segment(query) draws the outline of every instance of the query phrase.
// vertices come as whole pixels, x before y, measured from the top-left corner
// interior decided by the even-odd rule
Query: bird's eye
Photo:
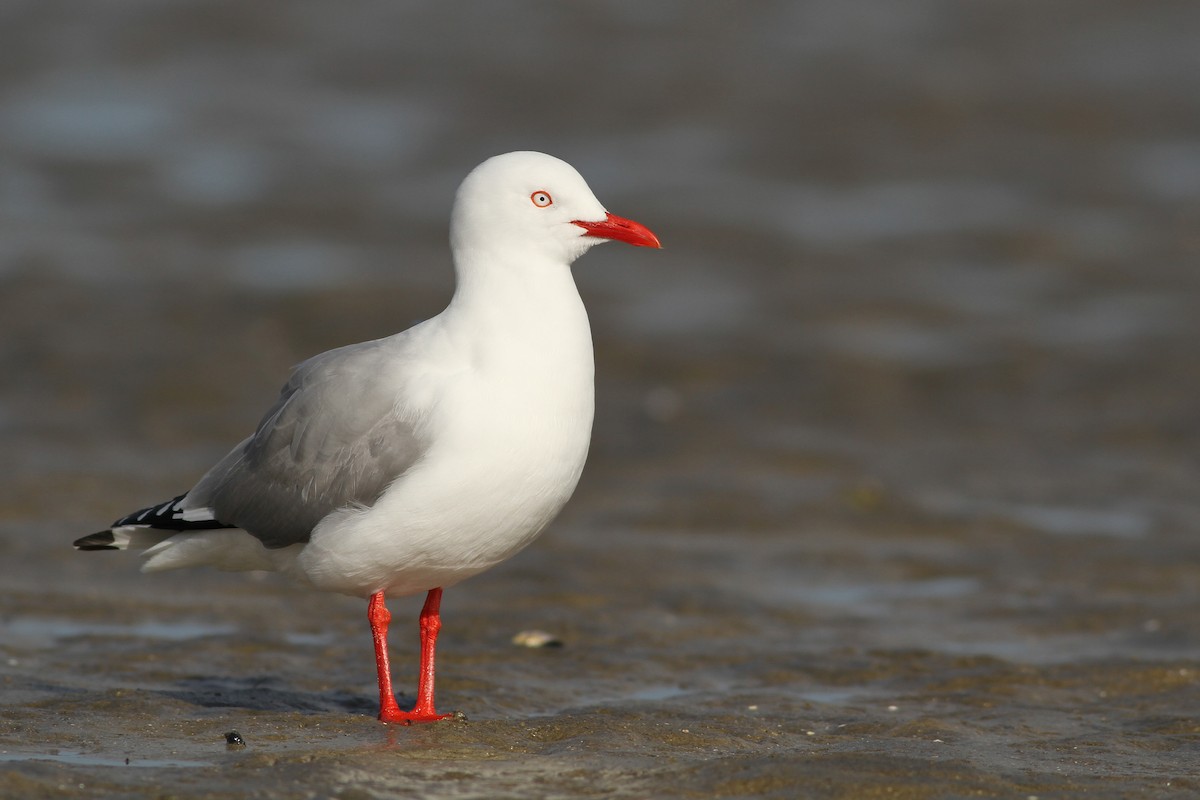
[[[542,208],[550,206],[553,202],[552,198],[547,192],[539,190],[535,192],[531,195],[531,200],[535,206]]]

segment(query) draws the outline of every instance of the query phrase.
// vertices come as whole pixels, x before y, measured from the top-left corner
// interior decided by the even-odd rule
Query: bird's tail
[[[178,533],[190,531],[208,530],[233,527],[215,519],[207,509],[192,512],[183,509],[184,494],[164,503],[142,509],[115,521],[110,528],[83,537],[72,542],[77,550],[106,550],[147,549]]]
[[[170,501],[143,509],[119,519],[109,528],[78,539],[73,543],[77,550],[139,550],[144,560],[142,571],[152,572],[195,566],[210,566],[224,570],[239,571],[277,568],[269,552],[258,539],[248,535],[230,535],[240,533],[237,526],[218,521],[210,508],[183,508],[185,494]]]
[[[78,550],[86,551],[103,550],[123,550],[130,549],[141,550],[151,547],[176,533],[176,531],[159,529],[141,525],[115,526],[111,529],[105,530],[90,534],[74,541],[73,546]]]

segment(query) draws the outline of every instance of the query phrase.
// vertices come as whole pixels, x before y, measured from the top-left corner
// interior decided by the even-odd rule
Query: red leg
[[[428,593],[419,618],[420,637],[421,643],[420,666],[417,701],[411,714],[414,721],[434,721],[449,718],[454,714],[438,714],[435,709],[434,701],[436,642],[441,625],[440,614],[441,588],[433,588]]]
[[[387,645],[387,632],[391,617],[384,601],[384,594],[381,590],[370,597],[368,609],[368,618],[372,631],[375,651],[380,699],[379,719],[385,721],[398,721],[401,712],[396,702],[391,681],[390,666]]]
[[[441,587],[429,591],[420,615],[421,660],[416,704],[411,712],[401,711],[397,705],[392,687],[386,637],[391,616],[384,603],[384,595],[382,591],[371,596],[368,611],[374,641],[380,694],[379,720],[390,723],[411,724],[415,722],[430,722],[448,718],[452,714],[438,714],[434,707],[434,687],[436,640],[440,627],[440,612]]]

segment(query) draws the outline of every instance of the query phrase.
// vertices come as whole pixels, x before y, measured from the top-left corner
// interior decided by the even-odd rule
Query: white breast
[[[516,320],[512,309],[493,315],[473,310],[469,332],[454,326],[453,304],[437,334],[444,344],[436,349],[440,373],[433,391],[426,375],[423,391],[428,395],[431,445],[427,453],[370,508],[339,510],[320,524],[289,570],[322,589],[363,596],[383,589],[392,594],[409,594],[452,585],[504,560],[529,544],[570,498],[580,476],[588,451],[594,407],[593,358],[587,316],[571,282],[567,297],[540,304],[535,296]]]

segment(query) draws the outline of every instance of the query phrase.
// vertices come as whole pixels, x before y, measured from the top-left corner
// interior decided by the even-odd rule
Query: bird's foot
[[[435,722],[455,717],[455,714],[441,714],[431,710],[414,710],[410,712],[403,711],[398,708],[393,709],[381,709],[378,717],[380,721],[390,724],[410,725],[414,724]]]

